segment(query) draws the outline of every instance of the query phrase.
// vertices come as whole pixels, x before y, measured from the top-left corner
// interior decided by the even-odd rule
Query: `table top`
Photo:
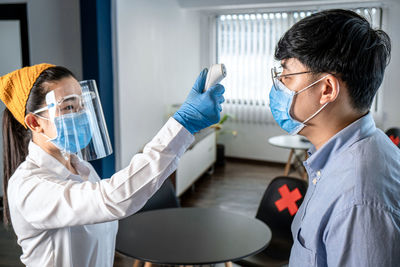
[[[275,136],[268,139],[268,142],[272,145],[279,147],[290,149],[297,149],[306,150],[311,149],[312,145],[305,137],[298,135],[293,136],[289,135],[281,135],[279,136]]]
[[[194,265],[213,264],[237,260],[257,253],[265,248],[271,240],[271,232],[268,226],[257,219],[227,212],[219,209],[193,208],[175,208],[150,211],[136,214],[129,218],[129,227],[133,230],[118,234],[117,251],[140,260],[160,264],[183,265]]]

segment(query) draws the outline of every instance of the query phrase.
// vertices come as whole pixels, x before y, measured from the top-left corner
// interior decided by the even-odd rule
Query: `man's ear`
[[[39,120],[38,119],[34,114],[30,113],[28,113],[25,117],[25,123],[29,129],[33,132],[35,132],[39,133],[43,131],[43,129],[41,125]]]
[[[335,101],[339,94],[340,90],[340,86],[339,81],[334,75],[330,74],[323,80],[323,86],[321,92],[320,104],[322,105],[328,103]]]

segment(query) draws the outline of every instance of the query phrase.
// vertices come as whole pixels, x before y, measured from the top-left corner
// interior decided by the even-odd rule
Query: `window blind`
[[[270,123],[274,123],[272,116],[269,110],[269,92],[272,85],[270,70],[277,63],[274,59],[274,53],[275,47],[279,40],[283,35],[293,24],[318,10],[307,10],[305,11],[277,12],[265,13],[231,14],[225,14],[217,16],[216,22],[217,32],[217,62],[224,63],[227,68],[228,75],[222,82],[227,89],[225,93],[226,100],[223,113],[232,115],[234,120],[239,122]],[[371,24],[373,28],[381,28],[381,8],[361,8],[352,10],[366,17]],[[377,106],[376,99],[373,105],[375,111]]]

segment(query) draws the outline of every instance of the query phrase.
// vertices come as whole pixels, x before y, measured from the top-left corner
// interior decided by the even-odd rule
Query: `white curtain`
[[[217,62],[226,64],[228,75],[222,83],[227,89],[225,93],[226,102],[223,107],[225,114],[232,115],[235,121],[261,123],[266,124],[273,123],[273,119],[269,109],[269,91],[272,85],[272,81],[270,72],[271,68],[279,63],[274,61],[274,53],[275,47],[279,40],[288,29],[295,23],[303,18],[317,11],[315,10],[307,10],[309,11],[287,12],[259,13],[253,14],[232,14],[218,15],[217,20]],[[381,28],[381,12],[380,8],[362,8],[354,10],[368,19],[374,28]]]

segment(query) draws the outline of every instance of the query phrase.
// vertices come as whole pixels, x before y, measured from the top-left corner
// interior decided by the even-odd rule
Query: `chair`
[[[141,212],[160,209],[172,208],[176,208],[180,207],[179,199],[176,196],[174,186],[170,180],[171,179],[167,179],[160,188],[147,202],[138,213]],[[126,239],[126,232],[132,231],[131,222],[133,219],[134,214],[119,221],[119,227],[116,240],[116,249],[119,253],[131,257],[123,252],[126,251],[125,247],[129,247],[132,241],[133,240]],[[133,267],[140,266],[140,261],[135,259]],[[151,263],[145,263],[144,267],[151,266]]]
[[[396,146],[400,148],[400,128],[390,128],[385,132],[386,134]]]
[[[268,247],[260,253],[243,259],[234,263],[242,266],[253,267],[275,267],[282,266],[288,263],[290,252],[293,242],[291,231],[291,223],[298,208],[301,204],[307,189],[307,182],[298,178],[294,178],[286,176],[281,176],[273,179],[267,188],[261,201],[256,216],[256,218],[264,222],[270,227],[272,234],[272,238]]]

